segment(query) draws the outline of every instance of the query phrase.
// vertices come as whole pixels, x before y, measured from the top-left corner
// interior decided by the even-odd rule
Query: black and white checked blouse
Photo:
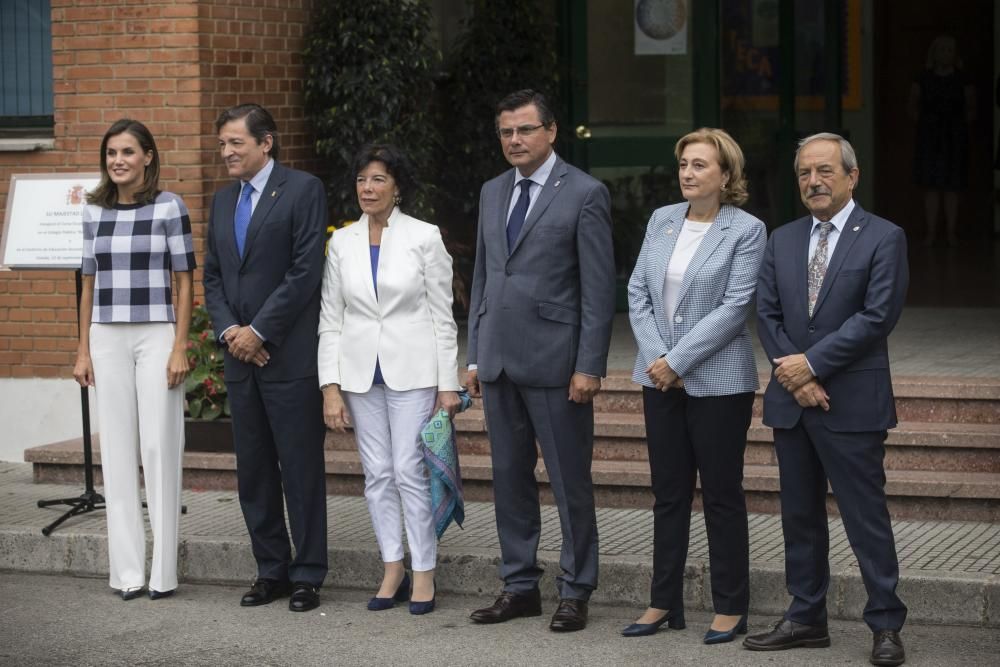
[[[173,193],[161,192],[151,204],[120,204],[111,209],[86,204],[83,211],[83,252],[81,270],[84,275],[95,275],[94,298],[92,322],[101,323],[124,322],[175,322],[171,291],[171,271],[192,271],[196,266],[188,211],[181,198]]]

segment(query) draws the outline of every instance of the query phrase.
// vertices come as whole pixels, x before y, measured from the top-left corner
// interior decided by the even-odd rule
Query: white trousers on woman
[[[436,568],[437,542],[430,501],[429,478],[420,447],[419,433],[430,417],[436,402],[437,387],[397,391],[382,385],[375,385],[366,393],[343,392],[350,413],[365,474],[365,494],[378,544],[384,563],[403,560],[402,531],[400,508],[401,501],[413,571],[426,571]]]
[[[174,341],[174,325],[166,322],[91,324],[90,344],[98,406],[100,446],[107,520],[111,587],[119,590],[145,586],[145,533],[140,494],[139,459],[141,455],[149,517],[153,535],[153,553],[149,587],[160,592],[177,588],[177,559],[184,432],[183,409],[185,392],[183,384],[169,390],[167,384],[167,364]]]

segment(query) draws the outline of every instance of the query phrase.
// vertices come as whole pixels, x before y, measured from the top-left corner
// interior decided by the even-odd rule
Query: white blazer
[[[395,391],[437,386],[439,391],[456,391],[460,389],[457,376],[457,329],[452,310],[452,260],[445,248],[438,227],[411,217],[394,208],[382,233],[377,275],[378,297],[373,286],[370,257],[368,216],[363,214],[359,221],[334,233],[329,244],[322,288],[322,302],[319,328],[318,371],[320,385],[337,384],[345,391],[363,393],[371,389],[377,359],[386,385]]]

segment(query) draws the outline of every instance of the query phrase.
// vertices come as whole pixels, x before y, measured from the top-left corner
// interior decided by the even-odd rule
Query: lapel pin
[[[669,235],[673,234],[674,232],[674,230],[673,229],[669,229],[665,232]]]
[[[562,181],[558,180],[553,184],[554,189],[555,188],[559,187],[559,186],[561,182]]]
[[[860,227],[861,226],[854,226],[853,229],[854,233],[855,232],[859,231]]]

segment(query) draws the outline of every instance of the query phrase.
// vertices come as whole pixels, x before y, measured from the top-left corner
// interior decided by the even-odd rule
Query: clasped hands
[[[339,386],[335,384],[330,384],[322,388],[323,400],[323,414],[325,425],[331,430],[339,432],[345,432],[347,427],[351,426],[350,415]],[[454,418],[461,406],[461,399],[456,391],[438,391],[434,411],[435,415],[439,410],[445,410],[450,418]]]
[[[790,392],[801,407],[819,407],[825,411],[829,411],[829,396],[813,374],[806,360],[805,355],[800,353],[777,358],[773,360],[776,365],[774,372],[774,377],[786,390]]]
[[[263,341],[257,335],[250,326],[233,326],[223,334],[223,339],[227,346],[230,354],[240,361],[246,363],[252,363],[260,367],[266,366],[271,356],[263,346]]]
[[[671,388],[683,388],[684,384],[683,380],[669,365],[665,357],[659,357],[647,367],[646,371],[656,388],[664,392]]]

